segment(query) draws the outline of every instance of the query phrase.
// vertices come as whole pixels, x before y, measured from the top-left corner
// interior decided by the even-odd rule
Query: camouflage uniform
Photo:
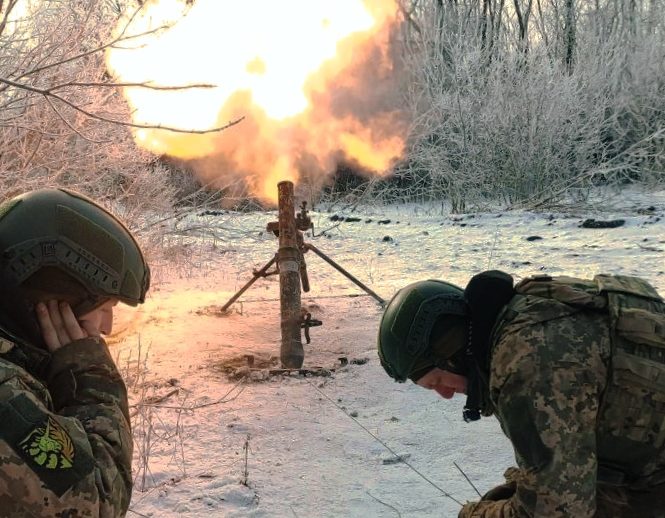
[[[489,383],[489,396],[502,429],[513,444],[519,469],[509,471],[507,484],[479,502],[466,504],[459,517],[505,518],[522,517],[572,517],[653,518],[665,516],[665,305],[651,286],[638,278],[598,276],[592,281],[568,278],[529,278],[516,287],[517,294],[500,315],[494,331]]]
[[[124,516],[128,507],[132,488],[131,466],[132,446],[126,388],[102,339],[88,338],[73,342],[55,351],[38,378],[30,373],[31,365],[19,366],[13,358],[24,349],[4,341],[0,357],[0,517],[105,517]]]

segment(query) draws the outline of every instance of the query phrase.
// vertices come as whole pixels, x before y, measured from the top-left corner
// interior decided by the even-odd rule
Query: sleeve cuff
[[[50,386],[54,379],[64,372],[69,371],[75,372],[88,369],[92,366],[110,366],[115,370],[115,365],[110,355],[106,344],[102,338],[96,338],[90,337],[71,342],[52,353],[51,360],[47,370],[46,379],[48,385]]]

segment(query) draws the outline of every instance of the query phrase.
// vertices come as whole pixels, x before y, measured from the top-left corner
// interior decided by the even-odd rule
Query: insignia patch
[[[10,398],[4,399],[0,398],[0,441],[4,441],[12,447],[16,454],[24,460],[26,467],[34,472],[41,480],[44,486],[60,497],[70,488],[92,472],[94,468],[94,461],[90,454],[77,443],[65,426],[57,417],[49,414],[44,408],[39,406],[23,392]]]
[[[18,445],[37,465],[50,470],[59,470],[73,468],[75,451],[71,438],[61,425],[49,416],[44,426],[34,428]]]

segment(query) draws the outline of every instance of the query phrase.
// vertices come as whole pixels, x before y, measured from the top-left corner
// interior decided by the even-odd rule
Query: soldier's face
[[[101,335],[107,335],[112,332],[113,320],[113,310],[119,301],[116,299],[110,299],[100,306],[78,318],[78,320],[82,327],[86,329],[97,329]]]
[[[452,398],[457,393],[466,394],[467,382],[467,378],[436,367],[420,378],[416,383],[423,388],[436,391],[442,397],[446,399]]]

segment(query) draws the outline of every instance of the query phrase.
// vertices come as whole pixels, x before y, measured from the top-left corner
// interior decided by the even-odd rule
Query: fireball
[[[155,0],[145,3],[138,12],[129,13],[119,24],[115,35],[123,41],[107,51],[107,66],[117,82],[143,85],[123,88],[135,124],[176,127],[185,130],[210,130],[242,117],[242,122],[224,131],[201,134],[172,132],[162,129],[135,129],[134,136],[138,145],[155,153],[189,160],[204,181],[221,187],[239,177],[259,198],[272,199],[277,181],[322,177],[334,170],[339,160],[353,161],[366,170],[384,174],[403,152],[404,115],[399,109],[399,92],[390,45],[399,12],[394,0],[291,0],[280,2],[265,0],[197,0],[192,3],[179,0]]]

